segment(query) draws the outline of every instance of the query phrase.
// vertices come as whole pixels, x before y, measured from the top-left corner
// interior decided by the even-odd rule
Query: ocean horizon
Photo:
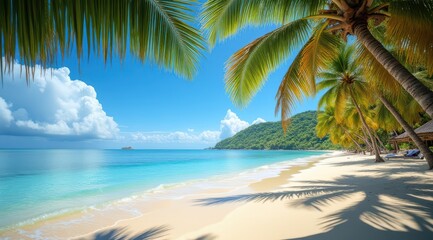
[[[162,149],[138,149],[130,150],[108,149],[1,149],[0,155],[0,231],[40,221],[55,216],[108,204],[155,191],[163,191],[164,189],[194,181],[205,180],[211,178],[224,178],[241,175],[248,171],[256,171],[283,162],[301,160],[326,153],[327,151],[271,150],[226,150]],[[253,176],[259,177],[260,173]]]

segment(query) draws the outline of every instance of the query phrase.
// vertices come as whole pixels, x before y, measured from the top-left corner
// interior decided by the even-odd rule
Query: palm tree
[[[343,122],[343,112],[349,100],[353,104],[360,118],[362,125],[366,132],[370,140],[375,154],[376,162],[384,162],[380,155],[380,151],[375,136],[367,122],[364,114],[361,109],[360,100],[368,100],[369,96],[367,95],[368,91],[366,87],[366,83],[360,76],[360,70],[354,62],[354,46],[351,46],[342,48],[338,57],[331,60],[328,69],[322,71],[318,73],[318,77],[321,79],[317,86],[318,90],[328,89],[319,101],[319,106],[328,105],[335,106],[335,114],[337,122]]]
[[[335,104],[336,108],[336,119],[341,121],[344,114],[340,114],[346,106],[347,101],[345,98],[349,95],[359,115],[364,128],[369,136],[374,149],[377,151],[376,138],[375,133],[371,131],[369,126],[373,126],[373,124],[368,124],[365,115],[361,109],[356,99],[368,99],[368,96],[356,96],[355,93],[367,93],[371,96],[377,96],[381,102],[408,134],[423,154],[429,166],[429,169],[433,169],[433,153],[415,132],[414,130],[394,106],[388,100],[384,95],[385,90],[375,85],[376,81],[370,81],[373,83],[366,90],[366,82],[362,79],[365,73],[354,59],[354,45],[342,50],[338,57],[334,59],[326,70],[319,73],[318,75],[322,80],[318,83],[317,88],[320,89],[331,87],[323,96],[319,103],[321,105],[331,105]],[[393,102],[398,103],[406,109],[406,118],[413,121],[419,116],[420,107],[414,106],[411,96],[404,93],[400,86],[398,94],[389,94],[390,96],[394,95]],[[426,85],[430,84],[427,80]]]
[[[359,151],[363,151],[361,144],[357,141],[356,137],[343,122],[337,122],[335,116],[334,107],[330,106],[326,106],[324,110],[319,112],[317,118],[316,132],[318,137],[322,138],[328,135],[332,143],[341,145],[342,147],[349,148],[353,146]]]
[[[433,73],[433,31],[433,0],[415,0],[409,1],[395,0],[250,0],[209,0],[205,3],[202,15],[203,27],[208,30],[209,41],[211,45],[232,35],[246,26],[278,24],[278,28],[255,40],[234,54],[227,62],[226,87],[233,100],[240,105],[245,105],[264,83],[268,75],[290,55],[302,46],[283,79],[277,94],[277,103],[276,112],[280,111],[283,121],[288,118],[293,102],[305,95],[315,94],[315,76],[318,70],[322,68],[326,59],[337,54],[340,40],[352,35],[356,41],[362,44],[378,62],[378,66],[382,66],[417,101],[430,117],[433,117],[433,92],[422,84],[385,48],[383,44],[398,47],[398,53],[407,55],[411,64],[422,63],[427,66],[428,73]],[[380,26],[386,29],[383,43],[379,41],[369,31],[375,26]]]
[[[349,102],[346,103],[346,106],[344,110],[344,123],[348,128],[357,138],[360,142],[364,142],[367,146],[370,151],[371,155],[372,153],[373,155],[374,149],[370,141],[367,133],[365,128],[364,128],[360,118],[360,116],[356,108],[353,104],[353,103],[349,101]],[[372,126],[374,125],[374,121],[370,117],[368,113],[365,117],[368,126]],[[366,111],[368,109],[363,108],[363,111]],[[358,127],[361,126],[361,128]]]
[[[401,86],[397,84],[393,77],[381,67],[373,69],[370,67],[377,61],[367,52],[358,46],[358,65],[362,64],[364,77],[370,80],[369,82],[370,88],[380,101],[380,104],[377,106],[379,121],[389,113],[393,116],[394,120],[403,128],[424,156],[429,166],[429,169],[433,169],[433,153],[416,133],[411,125],[420,121],[420,117],[419,113],[422,112],[422,108],[418,104],[412,97],[403,90]],[[408,64],[407,57],[403,57],[400,61],[405,62],[406,67],[419,79],[421,83],[431,89],[433,88],[433,82],[429,77],[427,71],[418,67],[414,67]],[[387,127],[388,124],[392,123],[388,118],[381,122],[387,122],[381,126]],[[399,112],[405,112],[404,116]],[[383,105],[385,109],[382,108]]]
[[[200,31],[191,25],[195,22],[193,10],[197,7],[194,0],[78,0],[74,1],[54,0],[29,1],[25,0],[5,0],[0,2],[0,52],[4,59],[0,63],[1,76],[3,80],[3,73],[11,70],[16,59],[20,58],[26,68],[27,81],[32,74],[36,64],[46,67],[55,62],[59,52],[62,57],[71,54],[71,49],[75,49],[79,61],[86,48],[88,56],[93,48],[98,54],[102,54],[105,61],[114,54],[118,54],[120,58],[124,58],[128,47],[133,55],[137,56],[142,61],[149,60],[168,69],[173,69],[177,74],[191,79],[196,71],[197,63],[204,46]]]
[[[407,123],[403,117],[393,105],[388,100],[383,94],[379,93],[378,92],[377,96],[395,118],[405,130],[406,132],[409,136],[414,142],[424,156],[429,166],[429,170],[433,169],[433,153],[428,147],[416,133],[412,127]]]

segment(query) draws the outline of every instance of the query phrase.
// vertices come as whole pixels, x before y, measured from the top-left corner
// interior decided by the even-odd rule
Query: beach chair
[[[388,160],[392,158],[395,159],[401,158],[406,159],[420,159],[424,158],[423,153],[422,155],[418,149],[414,149],[406,151],[406,153],[402,155],[396,154],[389,154],[385,156],[385,159]]]

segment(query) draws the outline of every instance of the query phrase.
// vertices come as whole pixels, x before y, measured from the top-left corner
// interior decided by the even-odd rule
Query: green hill
[[[315,129],[317,122],[317,111],[308,111],[296,115],[291,118],[291,123],[288,128],[285,136],[280,122],[269,122],[253,125],[236,134],[232,137],[223,140],[216,144],[215,149],[285,149],[289,150],[302,149],[308,150],[319,149],[337,149],[338,146],[333,145],[327,137],[321,139],[316,136]]]

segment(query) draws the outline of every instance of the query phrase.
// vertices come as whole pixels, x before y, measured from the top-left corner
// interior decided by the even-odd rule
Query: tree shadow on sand
[[[320,222],[323,232],[305,237],[292,239],[349,239],[353,240],[378,239],[433,239],[433,183],[427,183],[428,178],[412,177],[393,177],[399,171],[407,173],[408,169],[395,169],[385,170],[371,176],[352,176],[344,175],[333,181],[306,181],[304,186],[295,187],[299,190],[240,195],[216,198],[201,199],[197,201],[200,205],[208,206],[233,202],[246,201],[260,201],[258,202],[289,200],[288,204],[292,206],[312,208],[321,211],[327,206],[332,205],[337,206],[340,202],[360,193],[365,197],[346,208],[337,211],[324,217]],[[402,184],[396,184],[397,180]]]
[[[386,171],[390,173],[396,172],[397,173],[412,172],[416,171],[417,172],[429,172],[428,163],[423,159],[414,159],[406,158],[408,159],[400,158],[394,158],[386,159],[384,163],[375,163],[373,159],[363,159],[359,160],[352,156],[349,156],[347,161],[334,163],[330,165],[339,166],[353,166],[362,169],[362,167],[367,167],[373,164],[381,165],[388,164],[384,167],[387,167]],[[382,171],[382,169],[370,170],[373,171]],[[388,163],[392,163],[395,165],[389,165]],[[395,168],[398,168],[398,171],[395,171]]]
[[[205,234],[207,235],[203,235],[194,239],[195,240],[213,240],[217,239],[217,237],[211,234]]]
[[[140,233],[133,235],[128,234],[126,229],[124,228],[117,228],[108,230],[97,233],[92,239],[95,240],[152,240],[164,237],[169,229],[167,226],[157,226],[159,227],[154,227],[147,230],[141,233]]]

